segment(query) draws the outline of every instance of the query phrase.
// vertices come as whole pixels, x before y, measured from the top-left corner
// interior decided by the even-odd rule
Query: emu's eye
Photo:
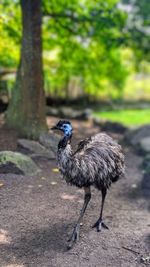
[[[65,125],[63,125],[63,127],[65,130],[67,126]]]

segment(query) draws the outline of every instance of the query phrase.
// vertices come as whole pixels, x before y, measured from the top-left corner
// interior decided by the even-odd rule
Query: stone
[[[56,108],[51,107],[47,106],[46,109],[46,114],[50,116],[55,116],[60,118],[71,119],[87,120],[91,118],[92,110],[87,108],[88,109],[81,110],[77,110],[73,109],[70,107],[61,107],[56,109]]]
[[[25,139],[18,139],[18,143],[19,147],[23,148],[27,151],[30,156],[35,158],[36,157],[41,157],[49,159],[53,159],[55,158],[55,154],[52,149],[48,149],[46,148],[38,142],[36,141]]]
[[[82,110],[84,111],[79,111],[78,114],[76,113],[75,119],[84,120],[88,120],[92,119],[92,110],[88,108],[86,109]]]
[[[144,196],[148,197],[149,199],[150,197],[150,153],[148,154],[146,154],[142,163],[143,174],[143,178],[141,182],[141,187],[143,191],[144,189]]]
[[[123,134],[127,131],[128,128],[120,123],[116,122],[108,121],[106,121],[102,123],[101,128],[102,131],[110,132],[114,133]]]
[[[30,157],[21,153],[9,151],[1,151],[0,154],[0,173],[12,173],[25,175],[29,175],[29,176],[37,174],[40,170],[34,162]]]
[[[142,163],[142,169],[143,169],[145,173],[149,173],[150,175],[150,153],[148,154],[144,157],[144,159]]]
[[[46,107],[46,114],[49,116],[56,116],[56,118],[59,114],[59,110],[55,108],[47,106]]]
[[[94,127],[95,126],[101,127],[102,123],[103,125],[104,120],[102,118],[96,117],[94,116],[92,119]]]
[[[62,107],[60,108],[59,109],[59,117],[64,118],[69,118],[67,119],[71,118],[75,118],[75,113],[73,109],[69,107]]]
[[[80,110],[75,110],[69,107],[61,107],[59,110],[59,117],[63,118],[72,119],[87,120],[88,120],[91,114],[92,113],[90,109]]]
[[[150,173],[144,173],[143,178],[141,183],[141,187],[143,191],[144,189],[144,195],[149,198],[150,198]]]
[[[146,125],[145,125],[141,127],[139,127],[135,129],[128,131],[125,137],[125,141],[128,141],[126,142],[134,146],[138,145],[141,140],[147,137],[150,137],[150,124]]]
[[[107,121],[101,118],[95,117],[93,117],[93,124],[96,126],[100,127],[102,131],[111,132],[113,133],[124,134],[127,132],[128,128],[122,124],[117,122],[109,121],[107,119]]]
[[[140,139],[139,146],[140,150],[142,150],[142,152],[146,154],[146,153],[150,153],[150,136],[148,137],[146,137],[141,140]]]
[[[56,156],[58,144],[60,140],[60,136],[56,134],[52,133],[54,132],[50,132],[48,133],[42,133],[39,138],[39,140],[40,144],[41,144],[50,151],[52,151],[54,155],[55,158]]]

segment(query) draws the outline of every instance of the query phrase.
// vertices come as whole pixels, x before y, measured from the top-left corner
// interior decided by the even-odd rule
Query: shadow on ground
[[[145,184],[144,177],[143,177],[142,181],[137,184],[136,183],[136,187],[130,188],[129,187],[128,191],[124,192],[124,196],[128,199],[131,199],[129,200],[134,201],[140,198],[144,198],[145,199],[147,203],[147,207],[150,213],[150,191],[147,187],[146,189],[145,186],[143,188],[143,184]]]
[[[150,252],[150,234],[145,238],[145,242]]]
[[[13,259],[19,263],[23,263],[23,266],[33,266],[37,267],[37,258],[47,257],[47,253],[50,261],[51,261],[53,257],[54,257],[56,252],[59,253],[63,253],[68,250],[67,249],[67,240],[68,224],[63,224],[61,221],[60,224],[53,224],[46,228],[35,229],[22,233],[21,234],[20,238],[18,238],[13,240],[8,244],[0,244],[0,250],[2,253],[2,258],[3,264],[12,264],[12,259]],[[34,264],[34,259],[35,260],[35,266]]]

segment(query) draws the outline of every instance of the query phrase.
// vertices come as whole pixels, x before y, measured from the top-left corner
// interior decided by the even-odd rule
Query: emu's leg
[[[96,222],[92,227],[92,228],[96,227],[97,228],[97,232],[101,231],[101,229],[102,227],[106,229],[109,229],[105,223],[104,223],[102,218],[103,210],[105,199],[107,193],[107,189],[105,189],[103,188],[101,192],[102,192],[102,198],[101,207],[100,216],[98,220]]]
[[[73,232],[71,236],[68,241],[69,242],[71,242],[68,245],[68,249],[72,248],[72,247],[74,243],[74,242],[79,240],[80,226],[80,224],[84,215],[86,209],[89,202],[91,198],[91,194],[90,187],[85,187],[84,190],[85,191],[84,202],[82,209],[81,209],[79,217],[75,226],[73,230]]]

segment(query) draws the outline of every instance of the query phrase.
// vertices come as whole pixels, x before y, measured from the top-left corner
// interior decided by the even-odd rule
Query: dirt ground
[[[103,229],[100,233],[90,227],[98,218],[100,207],[101,194],[96,189],[92,188],[92,199],[87,209],[81,229],[80,240],[71,250],[67,251],[66,246],[68,238],[76,221],[83,202],[83,192],[77,188],[66,185],[65,181],[60,178],[60,174],[55,170],[56,166],[55,161],[39,160],[36,162],[43,171],[34,177],[29,177],[11,174],[0,174],[0,267],[110,267],[128,267],[149,266],[150,264],[144,259],[150,255],[150,200],[141,188],[142,176],[142,172],[139,167],[142,159],[136,155],[131,148],[124,147],[126,158],[126,178],[122,179],[112,186],[108,193],[104,209],[104,219],[110,230]],[[4,128],[0,130],[0,150],[10,149],[15,151],[17,138],[15,133]],[[98,128],[94,128],[88,123],[74,121],[73,124],[75,128],[75,142],[80,139],[93,133],[98,132]],[[48,124],[51,125],[55,122],[56,118],[48,118]]]

